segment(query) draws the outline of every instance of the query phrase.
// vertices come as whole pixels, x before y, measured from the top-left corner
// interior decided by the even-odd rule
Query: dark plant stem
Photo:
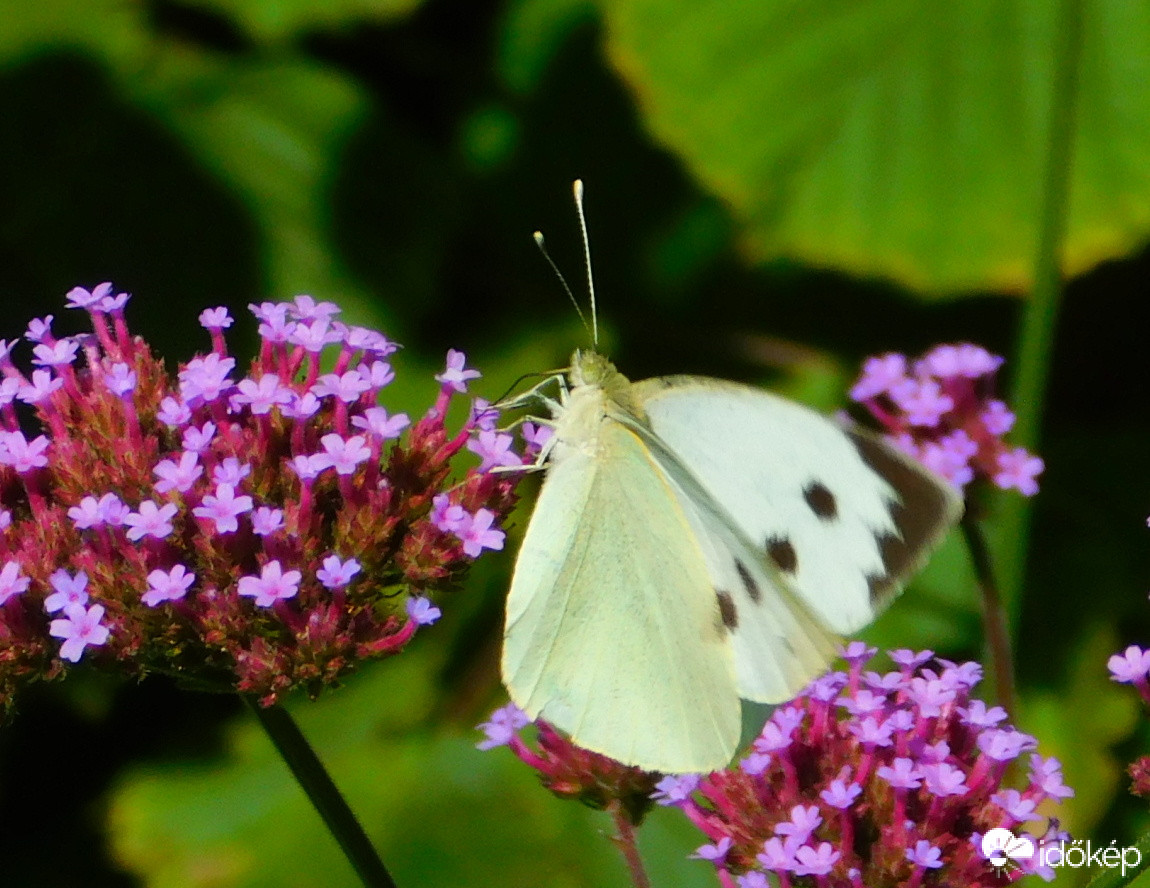
[[[1034,286],[1023,314],[1017,349],[1017,370],[1011,400],[1016,416],[1014,432],[1020,443],[1034,449],[1037,443],[1062,288],[1062,250],[1067,224],[1073,164],[1073,148],[1077,130],[1080,69],[1085,28],[1084,0],[1063,0],[1058,6],[1049,123],[1040,195],[1038,241],[1034,266]],[[1019,614],[1020,595],[1029,530],[1029,512],[1026,502],[1014,498],[1003,503],[1000,525],[1004,541],[999,564],[1007,613],[1016,625]]]
[[[609,809],[615,825],[616,833],[614,841],[619,848],[624,858],[631,876],[632,882],[635,888],[651,888],[650,880],[645,870],[637,845],[635,829],[625,808],[617,799],[610,804]]]
[[[281,706],[262,707],[253,697],[242,695],[245,701],[254,713],[276,748],[316,810],[366,888],[396,888],[395,884],[358,821],[321,762],[289,713]]]
[[[972,515],[972,509],[968,509],[962,519],[961,526],[981,593],[985,636],[990,658],[997,700],[1014,722],[1016,714],[1015,686],[1009,617],[1004,606],[995,575],[991,554],[978,519]]]

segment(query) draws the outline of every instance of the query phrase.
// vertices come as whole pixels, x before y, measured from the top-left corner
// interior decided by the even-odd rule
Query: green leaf
[[[1043,167],[1048,137],[1058,4],[1026,0],[958,0],[944,5],[895,0],[859,4],[817,0],[617,0],[602,2],[608,54],[633,90],[640,112],[652,133],[681,158],[700,182],[729,205],[741,227],[743,248],[757,262],[784,256],[896,281],[934,294],[973,289],[1022,290],[1030,288]],[[1088,5],[1065,268],[1073,274],[1140,246],[1150,230],[1150,105],[1144,101],[1143,85],[1150,80],[1150,5],[1101,0]]]
[[[357,25],[366,22],[384,23],[406,16],[420,5],[421,0],[326,0],[318,3],[313,0],[196,0],[195,5],[226,15],[236,22],[255,40],[266,43],[285,40],[307,30],[330,30]]]

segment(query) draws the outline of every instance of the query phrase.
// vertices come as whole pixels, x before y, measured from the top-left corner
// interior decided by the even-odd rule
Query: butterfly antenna
[[[576,179],[573,184],[573,191],[583,242],[585,266],[592,321],[592,337],[594,346],[598,348],[597,310],[588,233],[584,210],[584,188],[582,180]]]
[[[544,237],[541,231],[534,231],[533,236],[535,243],[555,274],[576,310],[577,314],[585,329],[592,332],[587,323],[585,316],[564,276],[546,248]]]

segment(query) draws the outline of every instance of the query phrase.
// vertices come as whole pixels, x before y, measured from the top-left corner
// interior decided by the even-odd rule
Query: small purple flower
[[[457,534],[463,542],[463,550],[469,557],[478,558],[483,549],[502,550],[506,533],[492,528],[495,518],[494,513],[482,507]]]
[[[0,607],[13,597],[27,590],[31,578],[21,575],[21,564],[13,559],[5,562],[3,567],[0,571]]]
[[[1032,455],[1022,448],[1016,448],[1011,451],[1000,453],[998,457],[998,472],[994,477],[995,484],[1004,489],[1017,489],[1026,496],[1031,496],[1038,492],[1037,476],[1045,469],[1043,459]]]
[[[166,601],[172,601],[182,599],[195,579],[195,574],[191,573],[181,564],[177,564],[169,570],[156,569],[148,574],[148,589],[142,594],[142,602],[149,607],[155,607]]]
[[[55,591],[44,600],[44,608],[47,613],[54,613],[75,605],[85,605],[89,599],[89,594],[87,590],[88,578],[85,572],[79,571],[73,576],[63,569],[59,569],[53,573],[49,579],[50,584]]]
[[[346,439],[335,433],[322,436],[321,441],[325,453],[316,455],[328,461],[328,465],[334,467],[338,475],[345,476],[353,474],[359,466],[371,457],[371,452],[363,435],[354,435]]]
[[[235,367],[235,359],[211,353],[205,356],[191,360],[179,374],[180,391],[184,401],[190,404],[196,401],[213,402],[232,386],[229,376]]]
[[[468,381],[481,377],[479,371],[472,369],[465,369],[466,356],[463,352],[452,349],[447,352],[446,368],[444,372],[436,375],[435,379],[445,387],[459,393],[466,393]]]
[[[429,599],[421,597],[411,597],[406,604],[406,610],[409,616],[417,625],[424,626],[434,624],[440,617],[442,612],[439,608],[433,605]]]
[[[253,510],[251,517],[252,528],[254,533],[260,536],[268,536],[276,532],[284,527],[284,513],[282,509],[265,506],[260,506]]]
[[[820,792],[820,798],[832,807],[844,810],[852,806],[862,792],[863,787],[855,783],[848,784],[841,779],[834,779],[827,789]]]
[[[100,623],[106,610],[102,605],[96,605],[86,608],[81,604],[68,606],[64,618],[51,621],[48,634],[64,640],[60,650],[60,657],[74,663],[79,660],[86,646],[102,646],[109,638],[110,630]]]
[[[456,533],[468,526],[471,518],[461,505],[451,503],[447,494],[438,494],[433,499],[433,508],[430,518],[432,524],[440,530],[451,533]]]
[[[357,560],[352,557],[343,562],[338,556],[333,554],[323,559],[323,566],[318,570],[316,575],[322,585],[329,589],[335,589],[347,586],[355,575],[361,571],[361,566]]]
[[[789,821],[784,821],[777,825],[775,829],[776,835],[789,838],[796,842],[804,842],[823,821],[816,805],[805,806],[797,805],[790,810],[791,817]]]
[[[734,841],[728,836],[724,836],[716,844],[706,844],[698,848],[690,857],[694,859],[700,859],[715,862],[720,862],[724,861]]]
[[[889,353],[882,356],[869,358],[864,362],[859,380],[850,391],[851,398],[858,402],[865,401],[888,392],[906,378],[907,364],[905,356],[897,353]]]
[[[11,465],[18,474],[25,474],[36,468],[44,468],[48,463],[47,453],[50,442],[46,436],[40,435],[29,443],[22,432],[14,432],[0,433],[0,464]]]
[[[284,571],[278,559],[268,562],[262,569],[259,577],[243,576],[238,581],[238,595],[255,598],[255,604],[260,607],[270,607],[277,602],[291,598],[297,594],[302,576],[301,572],[297,570]]]
[[[363,394],[371,389],[371,383],[358,372],[354,371],[349,371],[341,375],[328,374],[321,376],[311,390],[318,398],[331,397],[348,404],[353,403]]]
[[[906,415],[906,420],[911,426],[936,427],[942,416],[954,407],[954,401],[950,396],[943,394],[940,385],[932,380],[919,380],[907,379],[893,387],[890,393],[896,404]]]
[[[118,397],[124,397],[135,390],[137,382],[136,375],[126,363],[116,362],[104,377],[104,383],[109,390]]]
[[[191,419],[192,411],[183,399],[169,396],[162,399],[160,410],[157,414],[157,419],[166,425],[173,428],[181,427]]]
[[[519,466],[523,464],[522,458],[511,449],[515,441],[511,435],[491,430],[483,430],[467,442],[467,448],[480,456],[482,461],[477,471],[486,473],[496,467]]]
[[[294,394],[290,389],[282,385],[278,375],[270,373],[262,376],[257,380],[243,379],[236,385],[237,391],[233,396],[234,403],[241,406],[247,406],[254,415],[267,415],[274,407],[288,404],[293,400]]]
[[[178,462],[170,459],[164,460],[157,464],[154,469],[154,474],[160,479],[155,486],[156,491],[160,493],[166,493],[174,490],[185,494],[203,473],[203,467],[199,465],[198,456],[195,452],[186,451],[181,454]]]
[[[1150,650],[1144,650],[1136,645],[1129,645],[1122,655],[1116,654],[1110,657],[1107,664],[1113,681],[1124,683],[1132,683],[1145,680],[1150,670]]]
[[[200,506],[195,507],[192,511],[195,516],[214,523],[216,532],[222,534],[233,533],[238,530],[238,516],[252,510],[253,506],[253,498],[247,495],[236,496],[233,484],[219,483],[214,494],[205,495]]]
[[[912,863],[920,867],[932,869],[942,867],[941,850],[931,844],[927,839],[917,840],[913,848],[906,849],[906,858]]]
[[[829,842],[821,842],[816,849],[808,845],[801,846],[795,851],[793,871],[795,875],[827,875],[841,856],[840,852],[836,851]]]
[[[929,762],[921,766],[921,771],[927,790],[936,797],[940,798],[953,795],[964,795],[967,791],[965,772],[943,760],[934,762]]]
[[[656,784],[656,790],[651,797],[661,806],[674,806],[680,804],[689,799],[691,795],[698,787],[701,779],[700,775],[694,774],[670,775],[665,777]]]
[[[922,772],[911,759],[904,757],[898,757],[893,760],[892,765],[879,767],[876,772],[879,777],[885,780],[895,789],[915,789],[921,785],[922,777]]]
[[[790,872],[796,864],[793,850],[790,844],[777,837],[771,837],[764,842],[763,849],[757,856],[757,860],[765,870],[781,873]]]
[[[498,746],[507,745],[514,736],[530,722],[529,716],[513,703],[509,704],[493,712],[488,722],[483,723],[479,727],[486,735],[486,739],[476,744],[480,750],[488,750]]]
[[[352,425],[366,432],[377,440],[385,441],[398,438],[403,430],[410,425],[410,419],[405,413],[399,413],[391,417],[383,407],[373,407],[365,410],[363,416],[352,417]]]
[[[234,322],[226,307],[216,307],[203,310],[198,317],[199,322],[205,329],[212,330],[223,330],[231,327]]]

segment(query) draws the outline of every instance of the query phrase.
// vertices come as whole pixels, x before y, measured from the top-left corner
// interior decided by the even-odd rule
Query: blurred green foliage
[[[194,319],[202,308],[226,303],[240,319],[231,339],[241,354],[255,341],[246,303],[310,292],[402,341],[393,409],[422,410],[446,348],[464,348],[486,376],[479,393],[494,399],[521,374],[559,366],[586,337],[528,237],[539,227],[578,288],[581,260],[567,186],[585,178],[606,349],[632,377],[691,371],[764,382],[826,409],[836,409],[862,355],[969,339],[1010,356],[1033,273],[1058,20],[1053,3],[962,0],[951,4],[590,0],[185,0],[0,0],[0,327],[10,339],[34,316],[61,312],[65,290],[109,279],[134,293],[130,322],[174,362],[208,344]],[[1065,264],[1071,280],[1054,349],[1041,445],[1049,469],[1035,507],[1017,635],[1023,727],[1060,759],[1079,796],[1065,807],[1077,833],[1124,844],[1148,826],[1145,805],[1125,795],[1122,767],[1150,744],[1134,694],[1107,681],[1105,658],[1130,641],[1150,642],[1145,517],[1150,508],[1144,319],[1150,203],[1150,6],[1116,0],[1086,4]],[[0,731],[0,885],[224,888],[356,884],[258,729],[228,700],[186,695],[156,680],[123,689],[85,675],[29,694],[15,723]],[[524,506],[507,553],[483,558],[466,589],[444,604],[445,620],[406,654],[297,715],[403,886],[626,885],[604,815],[551,799],[506,751],[475,752],[473,726],[503,700],[496,669],[503,593]],[[931,647],[950,657],[981,657],[979,607],[965,553],[956,538],[867,637],[884,646]],[[703,839],[668,812],[657,812],[639,834],[656,884],[714,885],[708,865],[684,858]],[[991,535],[1003,500],[986,504]]]

